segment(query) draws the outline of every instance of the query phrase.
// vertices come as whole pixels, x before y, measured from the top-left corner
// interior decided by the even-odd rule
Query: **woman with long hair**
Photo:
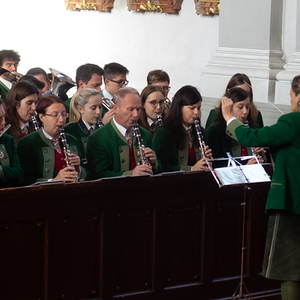
[[[201,157],[201,152],[199,149],[199,143],[197,138],[197,134],[195,129],[194,120],[200,117],[202,99],[201,95],[195,87],[187,85],[178,90],[174,96],[170,110],[163,127],[158,128],[154,135],[153,142],[153,147],[158,158],[162,164],[162,171],[166,172],[170,171],[189,170],[209,170],[205,158]],[[206,156],[211,157],[211,151],[206,147]]]
[[[14,138],[16,146],[18,145],[19,139],[23,137],[34,131],[35,131],[34,126],[30,121],[32,116],[35,112],[38,99],[39,92],[35,85],[27,81],[20,81],[13,85],[10,91],[7,93],[5,102],[6,112],[6,119],[7,123],[12,124],[9,132]]]
[[[299,174],[300,162],[300,74],[292,80],[290,93],[292,112],[281,116],[278,120],[276,124],[258,129],[252,129],[244,125],[238,119],[234,118],[233,109],[234,104],[231,98],[225,97],[221,98],[224,120],[228,123],[226,130],[230,136],[235,138],[240,143],[247,146],[269,146],[271,150],[274,154],[275,166],[267,202],[266,208],[269,215],[269,223],[268,227],[263,268],[263,276],[270,279],[281,280],[281,292],[283,300],[296,300],[300,299],[300,257],[299,253],[300,245],[300,178]]]
[[[158,127],[162,125],[164,116],[165,102],[164,94],[162,89],[158,86],[152,85],[147,85],[143,90],[141,94],[142,108],[139,120],[138,122],[140,126],[150,131],[153,137],[154,133]]]
[[[214,158],[218,158],[227,157],[228,151],[233,157],[248,156],[253,155],[251,147],[247,148],[236,141],[227,135],[225,131],[226,129],[226,123],[223,117],[221,109],[222,104],[220,102],[220,106],[218,109],[218,115],[216,120],[210,126],[207,131],[207,141],[213,152]],[[231,98],[234,104],[233,107],[233,115],[242,122],[246,123],[252,128],[258,128],[257,123],[253,120],[251,112],[252,108],[251,103],[250,96],[244,89],[237,87],[228,90],[225,95],[226,97]],[[258,158],[263,162],[262,158],[265,154],[265,150],[260,147],[253,149]],[[254,157],[247,161],[246,160],[247,164],[252,164],[257,162]],[[219,162],[215,162],[213,167],[220,166],[227,163],[224,160],[224,163]]]
[[[101,97],[100,92],[94,89],[87,88],[76,94],[72,97],[70,104],[69,111],[70,115],[69,122],[65,127],[65,132],[66,132],[76,137],[81,144],[84,150],[84,161],[85,159],[85,153],[87,144],[87,140],[90,134],[97,130],[101,126],[100,119],[102,111],[102,101]]]
[[[237,87],[241,88],[246,91],[249,95],[250,103],[250,114],[251,118],[254,122],[256,127],[260,128],[263,127],[263,121],[261,113],[258,111],[253,101],[253,94],[251,81],[247,75],[242,73],[237,73],[232,76],[227,85],[225,90],[225,94],[224,95],[232,88]],[[220,101],[218,105],[218,106],[211,110],[207,119],[205,128],[208,129],[211,124],[215,121],[218,116],[220,108]]]
[[[82,161],[81,159],[83,150],[75,137],[66,133],[65,136],[69,152],[64,148],[64,139],[60,133],[61,130],[64,126],[68,116],[64,102],[59,98],[55,96],[46,96],[40,100],[36,108],[39,118],[43,125],[40,129],[22,138],[19,143],[17,149],[21,164],[25,174],[25,184],[30,184],[41,181],[62,180],[66,182],[75,182],[79,179],[86,179],[87,175],[85,169],[81,167]]]

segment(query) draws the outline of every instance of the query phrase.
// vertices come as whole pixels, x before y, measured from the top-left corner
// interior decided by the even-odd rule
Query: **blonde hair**
[[[298,75],[294,77],[291,85],[291,88],[295,95],[296,96],[300,94],[300,75]],[[297,105],[298,106],[294,109],[292,110],[295,112],[300,112],[300,100],[298,100]]]
[[[87,103],[90,97],[96,95],[101,95],[99,91],[95,89],[87,88],[85,90],[84,88],[81,92],[74,94],[72,98],[71,98],[69,110],[69,123],[75,123],[79,121],[81,117],[80,113],[77,108],[79,106],[81,106],[83,108]]]

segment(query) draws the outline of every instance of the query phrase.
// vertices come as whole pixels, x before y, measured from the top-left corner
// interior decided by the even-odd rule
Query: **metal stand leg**
[[[247,194],[247,190],[250,190],[251,188],[247,186],[244,186],[244,200],[242,204],[240,205],[243,205],[243,212],[242,239],[241,258],[241,265],[240,282],[236,290],[231,299],[233,300],[240,299],[252,299],[251,295],[248,290],[243,280],[244,266],[244,262],[245,248],[246,250],[245,243],[245,237],[246,217],[246,208]],[[243,293],[243,289],[245,289],[246,293],[246,294]]]

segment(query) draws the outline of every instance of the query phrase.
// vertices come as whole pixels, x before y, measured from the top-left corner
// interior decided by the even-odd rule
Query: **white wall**
[[[11,0],[1,2],[1,25],[8,30],[2,32],[0,49],[13,49],[19,52],[21,56],[21,60],[18,70],[21,74],[33,67],[42,67],[49,73],[48,67],[57,69],[75,79],[75,72],[78,66],[85,63],[95,63],[102,67],[106,64],[114,61],[125,65],[130,71],[128,78],[130,82],[129,85],[140,90],[145,86],[147,73],[152,69],[159,68],[167,71],[171,79],[171,96],[182,86],[188,84],[196,86],[201,90],[200,75],[201,69],[217,48],[219,39],[219,17],[196,15],[194,1],[190,0],[184,0],[179,15],[172,15],[148,12],[144,13],[131,12],[127,10],[126,0],[115,0],[114,7],[110,13],[90,11],[66,11],[63,0]]]

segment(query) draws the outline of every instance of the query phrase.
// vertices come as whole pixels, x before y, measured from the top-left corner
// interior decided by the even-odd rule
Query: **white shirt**
[[[103,89],[102,91],[104,98],[107,98],[111,100],[113,99],[113,96],[106,91],[106,89]]]
[[[127,129],[121,125],[116,122],[114,117],[113,119],[112,119],[117,128],[124,137],[126,137],[126,133]]]
[[[9,89],[11,89],[12,85],[12,83],[1,77],[0,76],[0,81]]]
[[[147,116],[147,121],[150,127],[151,127],[151,126],[154,122],[152,119]]]
[[[95,129],[95,124],[91,125],[93,126],[90,125],[82,119],[82,120],[88,131],[89,131],[92,127],[94,131]]]

